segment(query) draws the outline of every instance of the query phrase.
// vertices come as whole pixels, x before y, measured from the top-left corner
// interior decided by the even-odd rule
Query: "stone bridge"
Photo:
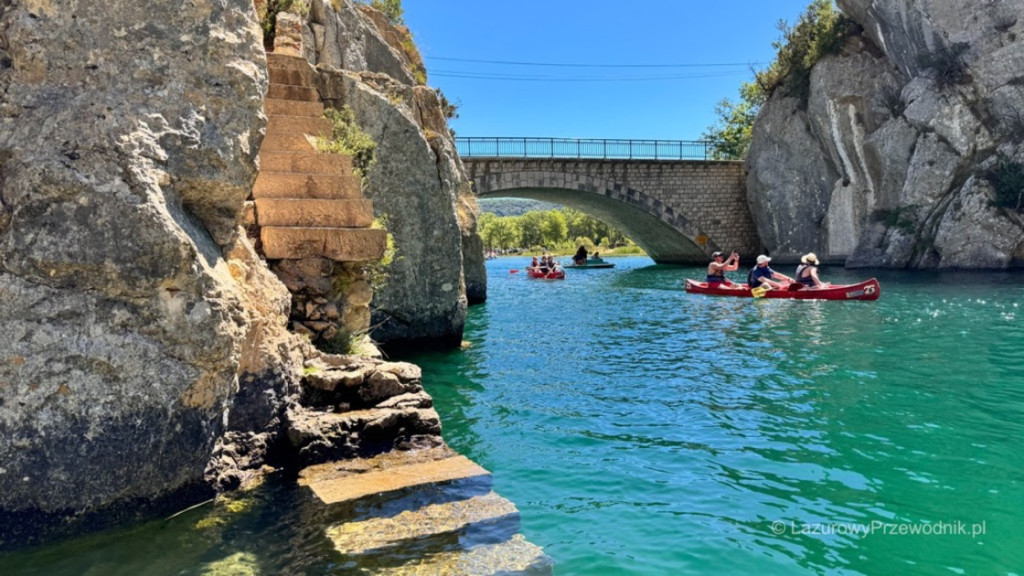
[[[528,198],[561,204],[580,210],[619,229],[659,264],[705,264],[711,252],[736,250],[747,259],[762,250],[747,204],[742,162],[698,160],[525,158],[463,156],[462,161],[479,197],[511,197]]]

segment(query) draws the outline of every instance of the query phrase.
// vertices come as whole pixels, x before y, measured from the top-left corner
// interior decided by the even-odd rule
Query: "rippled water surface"
[[[700,277],[702,270],[655,266],[648,258],[617,258],[613,270],[570,270],[565,281],[529,280],[519,273],[525,258],[488,261],[488,302],[470,309],[466,350],[413,356],[442,416],[447,442],[494,473],[495,490],[519,506],[524,535],[554,559],[557,575],[796,574],[1024,574],[1024,308],[1024,274],[879,273],[883,295],[876,303],[731,299],[689,295],[681,291],[683,277]],[[173,518],[17,553],[0,554],[0,575],[350,575],[359,568],[332,551],[323,529],[332,522],[290,481],[274,478],[264,488],[235,500],[205,506]],[[869,273],[828,269],[822,276],[838,283],[862,279]]]
[[[1024,398],[1024,278],[1020,274],[878,273],[883,295],[877,302],[753,300],[687,295],[680,287],[684,276],[700,277],[702,270],[655,266],[648,258],[616,258],[614,270],[570,270],[564,282],[531,280],[519,272],[526,259],[489,260],[488,302],[471,309],[464,351],[420,355],[408,359],[424,366],[424,381],[442,416],[447,442],[495,473],[495,489],[521,508],[525,536],[554,558],[557,574],[799,573],[878,574],[899,573],[1024,574]],[[824,279],[843,284],[866,278],[869,272],[825,269]]]

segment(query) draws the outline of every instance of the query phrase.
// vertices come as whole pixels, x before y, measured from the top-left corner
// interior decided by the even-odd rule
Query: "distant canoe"
[[[833,285],[823,288],[776,289],[764,291],[761,297],[775,299],[826,300],[877,300],[880,295],[880,286],[877,280],[873,278],[860,283],[848,285]],[[717,296],[745,297],[750,298],[754,297],[753,291],[745,284],[734,284],[732,289],[718,284],[709,286],[707,282],[685,279],[685,292]]]
[[[559,269],[545,272],[538,268],[528,267],[527,271],[529,278],[553,280],[561,280],[565,279],[565,273],[563,269]]]
[[[584,264],[576,264],[574,261],[564,265],[565,268],[582,269],[613,268],[615,264],[606,261],[600,258],[591,258],[586,260]]]

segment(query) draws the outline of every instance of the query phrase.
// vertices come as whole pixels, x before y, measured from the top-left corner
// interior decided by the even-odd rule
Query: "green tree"
[[[527,248],[541,246],[544,244],[543,225],[546,217],[545,212],[537,211],[529,211],[518,217],[521,231],[522,246]]]
[[[860,30],[858,25],[838,11],[831,0],[813,0],[794,27],[790,27],[784,20],[777,23],[783,37],[772,43],[777,52],[775,60],[765,69],[756,73],[756,81],[762,91],[768,96],[780,89],[787,95],[798,98],[805,107],[809,93],[811,68],[824,56],[839,53],[846,39]]]
[[[486,245],[490,248],[506,249],[519,246],[520,242],[520,234],[519,229],[514,217],[497,217],[485,220],[479,230],[480,235]]]
[[[719,121],[704,132],[703,138],[711,142],[711,157],[717,160],[740,160],[745,157],[751,143],[754,121],[765,99],[764,93],[756,83],[742,83],[740,89],[740,100],[735,103],[725,98],[715,106],[715,111]]]
[[[542,226],[542,232],[545,245],[554,246],[560,244],[566,240],[568,229],[565,217],[562,212],[557,210],[546,213]]]

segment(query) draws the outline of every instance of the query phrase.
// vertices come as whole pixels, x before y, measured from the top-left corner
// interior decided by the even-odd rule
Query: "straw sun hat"
[[[819,265],[819,261],[816,255],[812,252],[805,255],[801,257],[801,263],[806,264]]]

